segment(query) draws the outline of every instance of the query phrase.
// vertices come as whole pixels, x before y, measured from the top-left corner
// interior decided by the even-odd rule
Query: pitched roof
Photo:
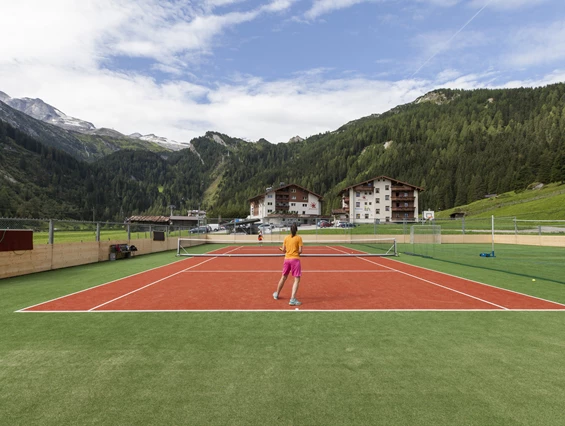
[[[168,223],[169,221],[169,217],[163,216],[132,216],[127,219],[127,222],[136,222],[141,223],[139,222],[150,223]]]
[[[275,187],[271,188],[270,190],[260,194],[248,199],[248,201],[252,201],[263,197],[269,192],[275,192],[281,189],[287,188],[292,186],[297,187],[307,192],[312,194],[322,200],[323,198],[322,196],[311,191],[299,185],[295,184],[288,184],[286,185],[280,186],[275,188]]]
[[[417,189],[420,191],[424,191],[424,188],[419,187],[408,183],[404,182],[398,180],[384,175],[379,175],[381,176],[374,177],[370,179],[347,187],[342,190],[341,192],[355,187],[361,185],[371,182],[372,182],[377,179],[387,179],[391,181],[392,182],[398,183],[412,187]]]

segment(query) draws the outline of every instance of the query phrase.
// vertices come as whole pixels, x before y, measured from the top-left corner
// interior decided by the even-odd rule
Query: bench
[[[109,251],[110,251],[109,260],[124,259],[132,257],[133,253],[137,251],[137,247],[133,245],[123,244],[111,244]]]

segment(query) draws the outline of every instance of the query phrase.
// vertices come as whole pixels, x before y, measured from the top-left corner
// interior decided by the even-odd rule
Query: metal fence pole
[[[465,235],[465,218],[463,215],[462,220],[462,234]]]
[[[101,227],[99,222],[97,222],[96,225],[96,242],[100,242],[100,233]]]
[[[54,224],[52,219],[50,219],[49,222],[49,229],[48,244],[53,245],[54,243]]]

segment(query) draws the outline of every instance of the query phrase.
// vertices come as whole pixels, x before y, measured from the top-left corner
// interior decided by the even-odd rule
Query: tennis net
[[[240,241],[236,242],[227,240],[211,240],[203,238],[198,239],[184,238],[178,238],[177,256],[238,257],[281,257],[285,255],[279,249],[283,246],[281,242]],[[397,248],[396,239],[392,238],[376,239],[355,239],[349,238],[340,240],[315,241],[303,239],[304,244],[302,257],[343,257],[376,256],[397,256]]]

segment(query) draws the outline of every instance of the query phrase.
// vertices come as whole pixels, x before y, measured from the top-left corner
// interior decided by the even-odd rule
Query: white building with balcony
[[[424,189],[386,176],[379,176],[369,180],[361,182],[346,188],[340,193],[342,202],[341,209],[334,209],[332,213],[336,219],[343,219],[353,223],[373,223],[378,220],[380,222],[413,222],[418,220],[418,195]]]
[[[279,225],[283,225],[295,222],[302,224],[313,224],[321,217],[322,207],[322,197],[314,192],[295,184],[282,184],[277,187],[267,187],[265,192],[249,199],[250,205],[250,213],[249,218],[254,219],[259,219],[263,222]]]

